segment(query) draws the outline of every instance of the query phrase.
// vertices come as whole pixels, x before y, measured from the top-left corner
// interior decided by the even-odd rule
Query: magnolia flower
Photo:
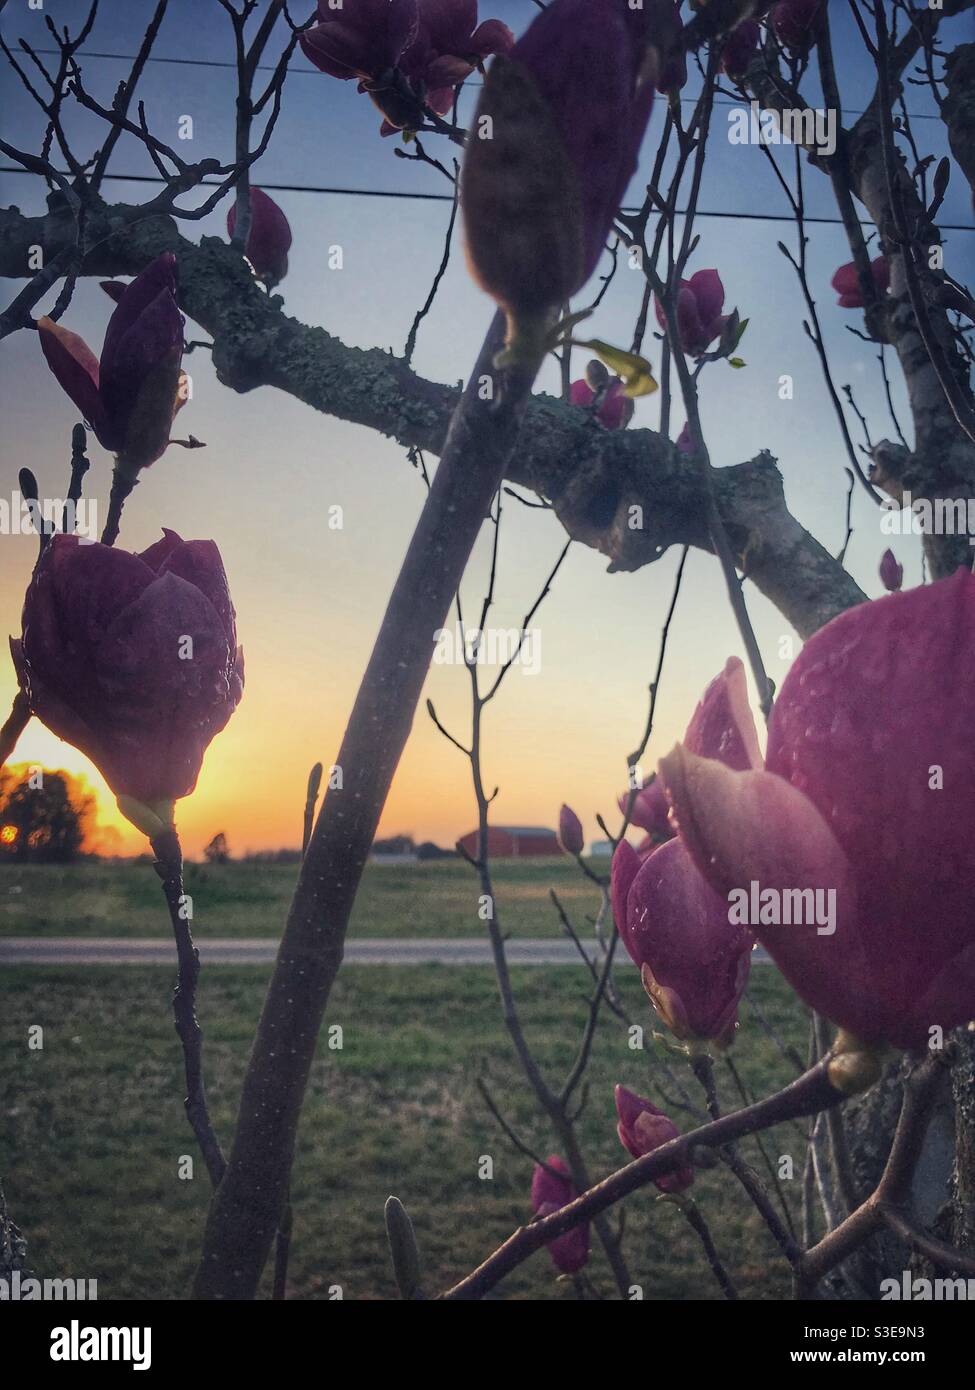
[[[340,8],[336,8],[326,0],[318,0],[317,8],[319,23],[301,34],[299,41],[306,57],[323,72],[342,80],[367,81],[377,79],[395,67],[403,53],[416,38],[419,22],[417,0],[344,0]]]
[[[613,913],[624,945],[641,972],[642,982],[661,1020],[679,1041],[710,1040],[723,1047],[731,1041],[737,1026],[737,1006],[747,981],[753,940],[747,929],[730,923],[728,902],[715,893],[694,865],[680,837],[657,847],[643,860],[625,840],[617,847],[612,864]]]
[[[815,24],[823,0],[781,0],[771,7],[770,16],[773,28],[779,41],[786,50],[797,55],[805,55],[816,43]]]
[[[552,1214],[572,1201],[579,1195],[572,1182],[565,1162],[558,1155],[549,1155],[544,1166],[538,1163],[534,1166],[531,1190],[532,1208],[536,1215],[542,1217]],[[589,1258],[590,1234],[588,1223],[580,1223],[564,1234],[553,1239],[547,1245],[552,1261],[561,1273],[574,1274],[584,1267]]]
[[[629,813],[629,823],[648,832],[636,847],[636,852],[641,859],[652,853],[657,847],[673,837],[674,832],[669,823],[669,803],[659,778],[655,778],[633,795],[629,792],[620,793],[617,804],[624,817]]]
[[[675,310],[680,347],[688,355],[698,357],[707,351],[712,342],[722,333],[728,317],[722,314],[725,294],[717,269],[702,269],[686,280],[680,282],[675,302]],[[658,324],[666,331],[666,317],[661,303],[655,297],[655,310]]]
[[[344,0],[339,8],[325,0],[318,0],[319,23],[300,36],[303,52],[320,70],[340,79],[355,79],[384,114],[383,135],[423,123],[425,106],[442,116],[450,110],[456,89],[490,54],[509,51],[515,40],[508,26],[495,19],[477,25],[477,0]]]
[[[901,590],[903,580],[903,567],[896,559],[892,551],[888,548],[883,555],[879,567],[879,574],[885,589],[892,593]]]
[[[631,419],[634,411],[633,401],[626,396],[623,382],[618,378],[611,378],[607,368],[596,358],[587,364],[585,379],[571,383],[569,400],[572,404],[590,410],[601,392],[602,398],[596,417],[602,426],[609,430],[625,428]]]
[[[661,93],[669,95],[679,92],[687,82],[687,68],[684,44],[684,27],[680,15],[680,0],[648,0],[648,8],[655,52],[655,73],[654,84]]]
[[[972,738],[970,692],[975,681],[975,577],[962,568],[952,578],[857,606],[836,618],[809,640],[789,672],[772,712],[764,770],[758,761],[742,772],[684,744],[662,761],[661,772],[679,824],[680,840],[715,892],[724,897],[757,885],[776,894],[835,893],[834,924],[824,930],[808,911],[802,924],[754,924],[756,934],[799,994],[813,1007],[865,1044],[917,1049],[927,1045],[933,1028],[947,1030],[975,1017],[975,862],[970,843],[975,806],[975,742]],[[739,698],[727,706],[737,725],[732,738],[741,746],[753,746],[754,730],[747,705]]]
[[[652,87],[642,79],[649,18],[612,0],[555,0],[537,17],[507,57],[497,57],[489,69],[468,144],[463,173],[462,201],[468,258],[474,277],[508,314],[510,341],[514,325],[539,338],[539,324],[580,290],[595,269],[636,162],[652,101]],[[480,138],[476,132],[489,129],[492,138]]]
[[[617,1133],[623,1146],[633,1158],[639,1158],[654,1151],[681,1134],[668,1117],[648,1099],[632,1092],[621,1085],[615,1085],[615,1100],[618,1117]],[[655,1184],[662,1192],[674,1194],[688,1188],[694,1182],[694,1172],[690,1166],[684,1166],[655,1179]]]
[[[612,862],[611,889],[614,919],[624,945],[640,970],[644,986],[661,1020],[681,1041],[710,1040],[722,1046],[730,1042],[737,1026],[737,1006],[748,978],[753,938],[746,926],[730,921],[729,904],[717,894],[696,867],[680,836],[654,848],[643,859],[624,839],[617,847]],[[739,732],[740,709],[748,707],[742,663],[731,660],[723,674],[710,685],[689,723],[684,746],[734,769],[754,766],[760,758],[754,728]],[[659,779],[650,786],[655,787],[653,815],[660,816],[659,799],[664,788]]]
[[[81,337],[44,316],[37,324],[42,351],[52,372],[95,433],[102,446],[116,454],[121,464],[132,474],[156,461],[166,449],[174,416],[184,402],[180,388],[184,321],[176,302],[176,262],[171,252],[162,254],[125,288],[110,282],[105,287],[116,303],[107,328],[99,361]]]
[[[759,43],[761,32],[759,24],[751,18],[738,24],[726,38],[721,51],[721,70],[732,80],[741,79],[745,74]]]
[[[558,839],[561,847],[565,853],[572,855],[578,855],[582,853],[584,846],[584,837],[581,822],[573,810],[568,805],[563,804],[560,810]]]
[[[618,799],[619,810],[625,815],[629,812],[629,819],[631,824],[647,831],[650,836],[668,840],[674,834],[669,824],[669,802],[660,779],[655,777],[637,791],[634,797],[630,791],[621,793]]]
[[[832,279],[831,284],[838,294],[839,306],[845,308],[863,308],[864,304],[855,263],[851,262],[839,267]],[[882,297],[887,291],[890,279],[889,264],[885,256],[881,255],[873,260],[870,264],[871,275],[878,295]]]
[[[416,37],[401,56],[400,68],[412,81],[424,83],[427,103],[440,113],[450,109],[455,89],[490,55],[508,52],[514,45],[514,36],[507,25],[494,18],[478,25],[478,0],[418,0],[418,26]]]
[[[139,556],[65,534],[55,535],[43,553],[25,597],[22,639],[11,643],[15,666],[32,711],[53,733],[75,746],[95,763],[129,815],[135,802],[169,824],[173,802],[193,791],[207,745],[228,721],[242,694],[243,660],[236,639],[235,616],[219,551],[212,540],[183,542],[175,532],[165,530],[163,538]]]
[[[272,286],[280,282],[288,272],[288,252],[292,243],[292,233],[286,216],[274,200],[259,188],[251,186],[249,193],[251,219],[244,253],[260,279]],[[230,207],[227,216],[228,236],[233,236],[236,224],[236,204]]]

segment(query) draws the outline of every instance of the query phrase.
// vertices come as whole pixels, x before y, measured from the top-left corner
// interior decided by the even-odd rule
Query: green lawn
[[[158,879],[149,863],[0,866],[0,936],[73,935],[148,937],[170,933]],[[484,925],[477,916],[478,890],[475,873],[464,861],[454,859],[402,865],[367,865],[349,931],[354,935],[400,937],[483,936]],[[282,930],[297,873],[297,866],[233,863],[224,866],[188,865],[185,888],[194,899],[194,932],[200,936],[277,937]],[[562,935],[548,889],[555,888],[581,933],[589,932],[586,919],[599,909],[599,893],[572,862],[561,858],[496,861],[494,868],[499,915],[505,930],[521,936]]]
[[[391,1191],[404,1199],[416,1224],[427,1292],[436,1292],[475,1265],[527,1215],[531,1164],[500,1135],[473,1084],[482,1067],[510,1121],[541,1151],[550,1152],[546,1126],[535,1114],[501,1025],[492,973],[486,968],[369,966],[341,970],[326,1022],[343,1026],[343,1050],[320,1049],[305,1110],[294,1179],[295,1241],[291,1270],[294,1298],[325,1298],[334,1284],[352,1299],[393,1297],[382,1222],[382,1202]],[[173,1298],[187,1290],[208,1195],[202,1161],[190,1182],[176,1176],[180,1157],[195,1150],[181,1107],[180,1058],[170,1016],[170,980],[165,970],[6,967],[0,980],[0,1165],[11,1213],[28,1236],[34,1270],[45,1276],[98,1278],[100,1298]],[[200,986],[208,1084],[217,1131],[226,1141],[266,978],[264,968],[222,968],[205,972]],[[684,1218],[651,1187],[626,1202],[627,1250],[634,1278],[649,1298],[677,1299],[720,1296]],[[725,1169],[702,1173],[693,1189],[743,1297],[788,1297],[788,1278],[771,1239]],[[513,971],[527,1030],[550,1077],[562,1076],[575,1054],[586,1006],[581,971],[535,968]],[[617,1079],[647,1092],[656,1054],[631,1051],[620,1025],[608,1015],[597,1034],[582,1130],[593,1173],[602,1176],[625,1158],[615,1136],[611,1086]],[[788,1078],[787,1069],[746,1003],[735,1059],[750,1085],[763,1092]],[[773,969],[753,972],[754,996],[785,1036],[804,1047],[803,1014]],[[572,1289],[556,1283],[545,1251],[506,1280],[501,1297],[572,1298]],[[798,1174],[786,1187],[794,1207],[799,1201],[802,1145],[789,1127],[767,1137],[770,1154],[792,1153]],[[641,1019],[648,1015],[634,970],[620,969],[627,1005]],[[597,1286],[609,1292],[608,1272],[599,1253],[590,1266]],[[44,1027],[44,1050],[28,1049],[28,1028]],[[477,1177],[482,1155],[494,1158],[493,1181]],[[736,1104],[726,1076],[720,1072],[726,1103]]]

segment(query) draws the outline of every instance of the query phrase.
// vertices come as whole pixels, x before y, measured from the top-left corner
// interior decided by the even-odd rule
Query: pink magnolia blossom
[[[675,308],[679,341],[683,351],[690,356],[698,357],[705,353],[724,328],[727,318],[722,312],[725,294],[717,269],[701,269],[689,279],[681,281],[676,295]],[[659,301],[655,299],[655,310],[658,323],[662,329],[666,330],[666,317]]]
[[[888,548],[883,554],[879,567],[879,574],[885,589],[891,592],[896,592],[901,589],[903,581],[903,567],[896,559],[892,551]]]
[[[546,1167],[536,1163],[533,1172],[531,1194],[532,1209],[538,1217],[549,1215],[565,1206],[579,1195],[573,1184],[566,1163],[557,1155],[550,1155],[546,1160]],[[572,1274],[582,1269],[588,1261],[590,1246],[590,1232],[588,1223],[580,1223],[564,1234],[547,1243],[552,1262],[561,1273]]]
[[[620,794],[618,804],[620,811],[625,815],[630,810],[630,824],[647,831],[650,835],[671,838],[673,833],[669,824],[669,802],[660,779],[656,777],[638,790],[630,807],[631,793],[627,791]]]
[[[802,925],[754,924],[756,933],[798,993],[812,1006],[864,1042],[913,1049],[926,1045],[931,1027],[947,1030],[975,1017],[975,863],[970,840],[975,808],[975,742],[972,738],[970,692],[975,681],[975,577],[962,568],[952,578],[857,606],[836,618],[809,640],[785,680],[771,717],[765,767],[738,771],[686,746],[678,746],[660,765],[687,851],[718,895],[747,891],[753,883],[776,893],[835,892],[833,928],[822,931],[810,912]],[[755,738],[749,711],[738,702],[734,707],[742,743]]]
[[[257,186],[249,189],[251,221],[244,253],[260,279],[272,286],[278,284],[288,272],[288,252],[292,244],[292,233],[286,216],[276,202]],[[232,238],[236,225],[236,205],[231,205],[227,215],[227,232]]]
[[[469,267],[479,283],[513,319],[529,320],[567,302],[587,281],[598,263],[627,185],[633,175],[652,103],[653,88],[643,77],[650,17],[612,0],[555,0],[536,17],[506,57],[496,59],[489,72],[475,120],[489,116],[495,124],[496,139],[469,142],[465,159],[462,198]],[[525,147],[532,144],[532,158],[512,163],[512,150]],[[549,177],[552,185],[540,193],[540,180]]]
[[[839,296],[838,301],[840,307],[853,309],[864,307],[864,303],[855,264],[851,261],[838,268],[830,283]],[[882,255],[874,259],[870,264],[871,273],[878,295],[883,296],[888,291],[890,278],[889,264],[886,257]]]
[[[299,41],[306,57],[323,72],[342,80],[367,81],[377,79],[397,66],[402,55],[416,37],[419,23],[417,0],[344,0],[341,9],[335,9],[325,0],[318,0],[318,24],[303,32]]]
[[[184,541],[170,530],[160,540],[138,555],[61,533],[50,541],[34,573],[24,604],[22,639],[11,643],[15,666],[32,711],[50,730],[90,757],[116,794],[155,808],[190,794],[195,786],[207,745],[228,721],[242,695],[243,659],[236,638],[235,615],[220,554],[213,540]]]
[[[107,327],[99,360],[81,337],[44,316],[37,323],[40,345],[50,369],[95,433],[100,443],[136,470],[155,462],[167,448],[173,418],[183,403],[180,390],[184,321],[176,302],[176,262],[172,253],[163,253],[126,287],[108,281],[104,287],[117,303]]]
[[[641,973],[644,986],[664,1024],[681,1040],[708,1039],[725,1046],[732,1038],[737,1025],[737,1007],[748,977],[753,939],[749,929],[730,921],[728,902],[716,893],[694,863],[680,835],[654,849],[643,860],[625,840],[619,844],[612,860],[611,889],[614,918],[622,940]],[[709,687],[690,721],[684,743],[703,757],[717,759],[728,768],[749,768],[761,763],[754,727],[740,729],[741,709],[748,710],[742,663],[733,660]]]
[[[727,37],[721,51],[721,70],[733,80],[743,77],[758,47],[761,31],[759,24],[754,19],[748,19],[737,25]]]
[[[613,911],[624,945],[640,970],[643,984],[662,1021],[680,1041],[710,1040],[722,1047],[732,1040],[737,1024],[737,1006],[748,978],[752,938],[747,929],[730,924],[728,903],[714,892],[694,864],[679,836],[656,848],[643,861],[626,840],[619,845],[612,860]]]
[[[678,1136],[680,1132],[670,1119],[649,1100],[620,1085],[615,1086],[615,1100],[618,1117],[617,1133],[623,1146],[633,1158],[639,1158],[654,1151]],[[684,1190],[694,1182],[694,1172],[690,1166],[684,1166],[653,1180],[660,1191],[673,1194]]]
[[[443,117],[451,110],[457,85],[465,80],[489,55],[508,52],[515,42],[509,27],[495,18],[478,25],[478,0],[345,0],[339,10],[320,0],[318,10],[319,23],[300,36],[303,53],[323,72],[346,81],[354,79],[384,113],[383,135],[423,122],[424,105]]]
[[[641,78],[647,40],[652,36],[653,16],[619,6],[614,0],[554,0],[545,12],[538,15],[511,52],[511,58],[527,69],[551,111],[577,175],[584,212],[586,256],[583,283],[594,270],[633,172],[651,110],[653,91]]]
[[[773,28],[780,43],[790,53],[801,55],[808,53],[816,43],[815,24],[823,0],[782,0],[771,7],[770,16]]]
[[[440,95],[449,109],[455,87],[469,77],[476,67],[493,54],[509,52],[514,45],[514,36],[507,25],[494,18],[478,25],[478,0],[418,0],[419,22],[416,37],[402,55],[400,66],[409,79],[423,83],[427,91],[427,99],[436,111],[441,108],[430,98]]]
[[[647,0],[647,5],[652,42],[656,50],[656,64],[655,85],[657,90],[666,95],[677,94],[687,82],[687,66],[684,42],[684,27],[680,14],[680,0]]]
[[[622,381],[614,380],[604,391],[603,398],[596,416],[600,424],[607,430],[615,430],[625,428],[633,414],[633,401],[625,395],[625,389]],[[570,385],[570,402],[574,405],[589,410],[595,402],[597,393],[586,379],[580,379]]]
[[[582,825],[576,813],[564,803],[560,809],[558,839],[561,847],[565,853],[572,855],[578,855],[582,853],[584,846],[584,837]]]

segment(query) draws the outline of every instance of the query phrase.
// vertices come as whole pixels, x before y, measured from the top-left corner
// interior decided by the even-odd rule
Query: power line
[[[229,60],[203,59],[151,55],[147,61],[151,63],[219,68],[236,70],[236,61]],[[133,63],[136,56],[95,51],[82,48],[78,52],[78,57]],[[324,75],[314,68],[288,68],[288,75],[320,77]],[[931,120],[941,121],[941,117],[933,113],[907,113],[910,121]],[[713,104],[732,108],[746,105],[717,94]],[[840,116],[859,116],[865,114],[861,108],[840,108]],[[34,47],[33,52],[41,56],[60,56],[59,50]],[[276,64],[257,64],[255,71],[276,72]],[[681,105],[696,105],[696,96],[679,96]],[[483,83],[467,81],[463,84],[465,90],[479,90]]]
[[[395,199],[445,203],[453,203],[453,195],[405,190],[361,189],[332,186],[318,186],[262,181],[259,186],[266,191],[293,192],[321,195]],[[696,209],[696,216],[715,220],[781,222],[791,223],[795,220],[790,213],[772,213],[718,209]],[[106,174],[106,180],[131,183],[164,184],[165,180],[158,176],[140,175]],[[837,217],[807,215],[803,218],[807,224],[833,225],[842,226],[842,220]],[[939,230],[946,231],[974,232],[975,226],[962,224],[939,223]],[[2,165],[0,174],[32,174],[21,167]],[[218,180],[202,180],[200,187],[218,186]],[[622,208],[623,213],[631,214],[639,211],[638,207]],[[874,223],[861,218],[861,225],[872,229]],[[678,217],[686,214],[686,209],[676,209]]]

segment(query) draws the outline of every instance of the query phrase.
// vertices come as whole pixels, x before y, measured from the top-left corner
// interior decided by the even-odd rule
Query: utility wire
[[[260,187],[266,191],[294,192],[321,195],[395,199],[452,203],[452,196],[447,194],[402,190],[365,189],[272,182],[261,180]],[[720,220],[777,222],[792,223],[794,219],[791,213],[770,213],[721,209],[696,209],[696,216]],[[163,184],[167,181],[156,175],[105,174],[105,180],[134,183]],[[812,224],[843,226],[839,217],[806,215],[805,222]],[[975,226],[971,225],[939,222],[939,230],[944,231],[974,232]],[[0,174],[35,175],[19,166],[0,165]],[[204,179],[197,187],[214,186],[217,181]],[[634,207],[620,209],[625,213],[637,213],[641,209]],[[861,219],[861,225],[872,229],[874,224],[868,220]],[[686,208],[675,210],[678,216],[686,215]]]
[[[219,68],[236,70],[236,61],[199,59],[152,55],[147,61],[151,63]],[[77,57],[132,63],[135,56],[82,49],[78,51]],[[289,68],[288,75],[323,76],[315,67]],[[908,113],[909,120],[941,120],[940,114],[932,113]],[[730,107],[747,105],[716,94],[713,104]],[[34,52],[41,56],[59,57],[59,51],[43,48],[33,48]],[[842,108],[840,116],[859,116],[864,114],[863,110],[852,108]],[[678,97],[682,105],[696,105],[698,98],[694,95]],[[257,64],[256,71],[274,72],[277,66],[273,64]],[[465,90],[478,90],[483,83],[466,81],[463,85]]]

